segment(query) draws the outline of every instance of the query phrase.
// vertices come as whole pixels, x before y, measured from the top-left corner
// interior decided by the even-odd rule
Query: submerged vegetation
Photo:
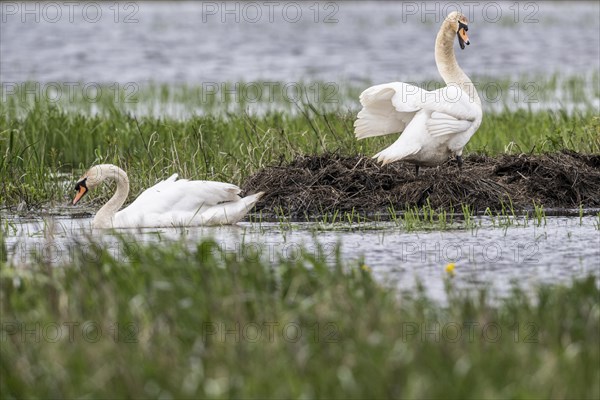
[[[372,155],[395,140],[395,135],[356,142],[353,133],[357,92],[348,88],[330,108],[321,101],[288,103],[294,112],[271,110],[260,112],[248,112],[244,102],[231,102],[237,107],[234,111],[207,115],[189,115],[184,119],[172,118],[167,111],[160,117],[125,107],[129,89],[122,87],[118,91],[105,89],[105,96],[93,101],[88,98],[76,98],[68,104],[48,101],[48,95],[29,98],[22,88],[12,88],[12,93],[2,93],[3,100],[0,104],[0,178],[4,184],[0,190],[0,206],[32,205],[65,203],[70,195],[72,181],[85,169],[95,163],[106,162],[116,164],[128,171],[132,179],[132,195],[175,172],[186,178],[224,180],[241,185],[249,176],[267,167],[289,162],[299,155],[333,153],[344,156]],[[600,153],[600,117],[592,104],[583,102],[583,106],[571,111],[515,110],[506,109],[487,113],[479,130],[467,146],[466,152],[487,155],[558,152],[566,149],[582,153]],[[139,107],[152,101],[167,102],[175,96],[165,88],[151,87],[133,97]],[[183,90],[181,100],[191,102],[198,94],[195,88]],[[581,85],[571,83],[574,89],[565,93],[564,101],[570,101]],[[549,90],[557,90],[551,79],[542,85]],[[286,100],[272,100],[277,104]],[[509,83],[498,83],[502,88]]]
[[[447,305],[432,301],[423,290],[400,294],[375,282],[370,268],[362,262],[343,262],[337,252],[302,249],[296,258],[276,254],[266,261],[252,246],[233,253],[208,240],[192,245],[179,242],[150,247],[124,236],[112,245],[83,240],[58,259],[59,268],[50,268],[41,256],[25,265],[9,265],[0,259],[0,304],[2,316],[0,356],[0,392],[3,398],[55,397],[266,398],[492,398],[597,398],[600,394],[599,290],[593,277],[577,280],[566,286],[542,286],[529,295],[516,287],[509,298],[493,299],[488,289],[466,294],[454,286],[452,276],[460,268],[440,266],[440,274],[449,274],[446,283]]]

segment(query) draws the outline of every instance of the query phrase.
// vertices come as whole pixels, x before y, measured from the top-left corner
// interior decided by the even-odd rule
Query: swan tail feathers
[[[421,147],[397,148],[399,147],[394,144],[378,153],[371,158],[377,159],[377,162],[380,162],[382,166],[393,162],[398,161],[417,154],[421,149]]]
[[[258,192],[258,193],[244,197],[242,200],[243,201],[251,208],[264,196],[265,192]]]
[[[200,217],[201,221],[201,225],[211,226],[218,225],[235,224],[244,218],[252,209],[264,194],[264,192],[260,192],[255,194],[247,196],[239,200],[227,203],[219,204],[211,207],[202,213]]]

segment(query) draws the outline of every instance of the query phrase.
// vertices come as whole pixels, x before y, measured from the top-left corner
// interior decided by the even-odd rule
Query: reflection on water
[[[120,230],[129,240],[144,243],[162,243],[182,239],[192,247],[205,238],[213,238],[227,254],[238,258],[253,257],[255,253],[276,265],[280,257],[291,259],[298,257],[301,248],[327,260],[334,261],[336,245],[340,244],[343,260],[363,260],[382,283],[394,285],[400,289],[414,290],[416,278],[421,281],[431,296],[440,300],[444,300],[444,267],[451,262],[456,262],[455,284],[467,288],[489,287],[499,295],[505,294],[513,281],[526,287],[540,283],[567,282],[573,277],[584,276],[590,273],[600,277],[600,232],[597,227],[597,217],[548,217],[546,226],[537,227],[533,224],[505,229],[491,227],[488,220],[482,217],[482,227],[474,230],[459,230],[406,232],[389,223],[377,223],[377,229],[346,229],[342,231],[315,231],[313,223],[295,224],[295,229],[287,232],[279,223],[243,224],[238,226]],[[23,223],[13,219],[6,239],[9,261],[16,265],[25,264],[36,256],[54,265],[68,262],[78,246],[90,246],[89,238],[106,245],[115,258],[126,260],[127,255],[122,245],[115,237],[104,232],[93,232],[90,227],[91,219],[58,219],[50,221],[37,220]]]
[[[434,2],[280,2],[271,10],[261,1],[257,9],[246,7],[244,2],[120,2],[100,2],[86,8],[86,3],[51,3],[31,3],[26,13],[26,3],[2,3],[0,31],[0,68],[2,82],[21,82],[27,80],[46,82],[154,82],[198,84],[210,82],[267,80],[289,82],[308,80],[364,82],[383,82],[393,80],[420,81],[439,77],[433,59],[433,45],[442,14],[458,6],[472,19],[469,32],[472,44],[458,55],[459,61],[469,75],[504,76],[559,72],[567,74],[589,73],[598,69],[600,19],[598,2]]]

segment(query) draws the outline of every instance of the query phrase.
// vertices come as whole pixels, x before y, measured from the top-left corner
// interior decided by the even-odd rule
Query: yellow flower
[[[455,267],[455,263],[448,263],[445,268],[445,270],[448,274],[453,275],[454,273]]]
[[[370,267],[366,265],[362,265],[361,268],[363,271],[367,272],[371,272],[371,268]]]

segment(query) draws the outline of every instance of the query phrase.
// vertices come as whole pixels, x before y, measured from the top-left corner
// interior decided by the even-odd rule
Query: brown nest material
[[[495,157],[472,155],[466,157],[462,170],[458,169],[455,160],[436,168],[420,168],[419,176],[415,176],[414,165],[398,162],[381,167],[372,159],[361,156],[344,157],[336,154],[298,157],[288,164],[265,168],[249,178],[243,186],[244,190],[253,192],[262,191],[267,192],[255,209],[274,213],[281,211],[287,215],[298,217],[309,215],[320,215],[337,211],[386,212],[391,205],[398,211],[408,206],[421,206],[429,199],[430,205],[435,208],[459,207],[463,204],[472,205],[478,213],[488,208],[498,210],[512,202],[515,209],[531,209],[534,202],[549,208],[600,207],[600,155],[586,155],[568,151],[558,153],[537,155],[503,155]]]

